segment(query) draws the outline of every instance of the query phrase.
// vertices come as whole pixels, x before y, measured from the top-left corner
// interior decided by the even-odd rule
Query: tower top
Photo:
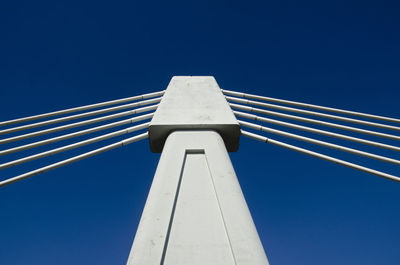
[[[231,152],[238,150],[239,145],[240,127],[231,109],[215,79],[213,76],[174,76],[171,80],[159,105],[150,124],[149,131],[149,136],[150,148],[152,152],[161,152],[167,137],[171,132],[179,130],[213,130],[219,133],[223,139],[227,150]]]

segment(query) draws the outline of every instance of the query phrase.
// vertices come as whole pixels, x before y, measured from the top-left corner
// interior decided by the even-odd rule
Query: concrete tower
[[[268,265],[267,259],[227,152],[237,151],[239,145],[240,127],[231,109],[214,78],[209,76],[199,77],[177,76],[172,79],[150,124],[149,131],[150,148],[154,152],[162,152],[160,159],[128,260],[128,265],[218,265]]]

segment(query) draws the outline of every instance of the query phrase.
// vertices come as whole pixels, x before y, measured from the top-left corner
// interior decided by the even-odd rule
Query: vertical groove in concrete
[[[165,260],[163,265],[188,264],[194,265],[215,264],[233,265],[235,264],[227,234],[213,185],[212,180],[204,153],[202,154],[187,154],[185,166],[183,172],[175,213],[168,242],[168,246]]]

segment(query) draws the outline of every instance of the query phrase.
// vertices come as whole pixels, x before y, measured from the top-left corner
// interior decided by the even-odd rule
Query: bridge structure
[[[224,265],[269,264],[228,153],[238,151],[241,136],[248,137],[257,141],[278,146],[391,180],[400,183],[400,177],[343,159],[273,139],[275,135],[380,161],[400,166],[400,160],[382,155],[361,150],[360,146],[373,146],[376,150],[383,149],[399,152],[400,146],[385,143],[386,139],[399,141],[400,119],[244,93],[221,89],[212,76],[175,76],[171,80],[166,90],[11,120],[0,122],[0,144],[15,143],[13,147],[0,150],[0,155],[4,157],[25,150],[60,142],[80,136],[87,136],[87,139],[2,163],[0,169],[11,167],[122,135],[127,135],[126,139],[90,151],[16,176],[1,176],[0,187],[14,183],[97,154],[148,138],[150,150],[161,155],[128,259],[127,265],[152,264],[219,264]],[[114,131],[95,137],[89,137],[93,133],[111,129]],[[51,133],[75,130],[52,138]],[[32,139],[30,143],[20,145],[19,140]],[[49,136],[45,140],[34,141],[37,136]],[[304,136],[300,132],[307,132],[314,137]],[[270,125],[278,125],[281,129],[275,129]],[[347,145],[335,143],[339,139]],[[92,126],[85,129],[79,129],[83,126]],[[23,131],[34,129],[27,133]]]

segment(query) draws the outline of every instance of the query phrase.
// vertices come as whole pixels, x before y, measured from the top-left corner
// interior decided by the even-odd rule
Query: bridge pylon
[[[161,156],[134,241],[127,265],[151,264],[176,265],[190,264],[209,265],[213,264],[226,265],[242,265],[249,264],[262,265],[269,264],[229,157],[228,151],[236,151],[239,145],[240,127],[221,90],[213,77],[173,77],[150,124],[149,131],[149,139],[151,150],[155,152],[162,152]]]

